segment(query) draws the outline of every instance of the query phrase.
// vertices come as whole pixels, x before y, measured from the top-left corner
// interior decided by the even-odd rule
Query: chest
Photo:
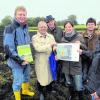
[[[16,29],[14,36],[15,34],[15,40],[18,45],[26,44],[29,43],[30,39],[28,32],[28,30],[27,29],[20,28]]]

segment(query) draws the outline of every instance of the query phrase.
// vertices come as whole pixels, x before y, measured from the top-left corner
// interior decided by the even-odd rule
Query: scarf
[[[67,33],[65,31],[64,35],[64,39],[68,41],[70,41],[74,38],[76,34],[75,30],[71,31],[73,32]]]

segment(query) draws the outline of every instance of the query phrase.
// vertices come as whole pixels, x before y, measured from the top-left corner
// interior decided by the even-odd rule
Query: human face
[[[43,35],[44,34],[46,34],[47,30],[47,24],[43,21],[42,21],[38,23],[38,29],[39,33]]]
[[[87,26],[86,26],[88,31],[93,31],[95,28],[96,27],[94,23],[88,23]]]
[[[69,23],[68,22],[65,26],[65,32],[67,33],[71,33],[73,30],[73,28],[71,24]]]
[[[26,22],[27,16],[27,12],[23,10],[18,10],[15,15],[16,18],[19,23],[22,24]]]
[[[50,20],[47,24],[49,28],[55,28],[55,21],[54,20]]]

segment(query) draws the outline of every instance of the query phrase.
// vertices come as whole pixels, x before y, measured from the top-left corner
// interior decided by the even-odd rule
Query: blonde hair
[[[15,16],[17,12],[17,11],[22,10],[26,12],[27,14],[26,8],[23,6],[19,6],[17,7],[16,8],[14,14]]]

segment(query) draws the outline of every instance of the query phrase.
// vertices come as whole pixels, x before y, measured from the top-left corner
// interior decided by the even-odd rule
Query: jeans
[[[72,76],[73,82],[73,86],[76,92],[77,91],[82,91],[83,89],[82,76],[83,75],[74,75]]]
[[[74,90],[75,91],[83,91],[83,86],[82,75],[69,75],[65,74],[66,84],[71,86]]]
[[[13,86],[13,91],[20,91],[22,83],[29,82],[30,76],[30,65],[29,64],[24,66],[22,66],[18,64],[11,59],[8,59],[7,63],[10,68],[11,68],[13,76],[13,81],[12,88]]]

